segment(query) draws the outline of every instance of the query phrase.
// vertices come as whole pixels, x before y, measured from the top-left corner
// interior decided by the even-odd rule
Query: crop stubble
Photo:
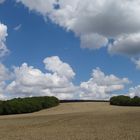
[[[4,116],[0,116],[0,140],[140,140],[140,107],[126,107],[112,106],[107,103],[98,103],[94,102],[92,103],[63,103],[56,107],[29,114],[16,115]]]

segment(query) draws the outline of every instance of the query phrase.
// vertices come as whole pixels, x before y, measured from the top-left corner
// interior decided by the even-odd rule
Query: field
[[[140,140],[140,107],[126,107],[112,106],[107,103],[98,103],[92,102],[94,103],[63,103],[56,107],[29,114],[16,115],[4,116],[0,116],[0,140]]]

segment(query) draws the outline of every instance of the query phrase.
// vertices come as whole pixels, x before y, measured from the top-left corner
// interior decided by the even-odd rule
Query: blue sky
[[[58,56],[60,60],[70,65],[70,66],[76,74],[72,81],[75,86],[79,86],[83,81],[87,81],[91,78],[92,70],[94,70],[98,67],[105,75],[110,75],[112,74],[119,78],[128,78],[130,82],[124,89],[117,93],[129,92],[129,88],[134,87],[139,85],[140,81],[139,75],[140,71],[136,67],[135,63],[139,60],[134,56],[131,57],[125,54],[115,51],[118,53],[110,53],[107,47],[101,47],[104,45],[94,47],[95,43],[85,46],[81,46],[81,39],[85,34],[79,29],[72,28],[68,29],[67,25],[63,25],[57,21],[57,17],[55,23],[48,15],[44,16],[44,13],[38,9],[21,0],[19,4],[14,0],[6,0],[4,3],[0,4],[0,22],[8,27],[7,31],[8,35],[6,39],[6,45],[9,50],[9,54],[1,58],[1,63],[11,71],[13,66],[20,67],[23,63],[27,63],[30,66],[34,66],[35,68],[40,70],[44,73],[46,71],[42,62],[45,58],[54,56]],[[114,37],[114,33],[110,31],[108,34],[112,34],[112,38],[116,39],[120,34]],[[104,37],[108,38],[107,32],[103,32]],[[48,5],[47,4],[44,0],[44,4]],[[131,60],[133,57],[134,61]],[[47,20],[44,19],[47,18]]]

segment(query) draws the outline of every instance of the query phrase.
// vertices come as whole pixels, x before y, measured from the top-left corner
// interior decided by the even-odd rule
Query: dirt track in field
[[[0,140],[140,140],[140,107],[126,107],[110,106],[109,103],[96,103],[63,103],[56,107],[34,113],[28,114],[16,115],[4,116],[0,116]]]

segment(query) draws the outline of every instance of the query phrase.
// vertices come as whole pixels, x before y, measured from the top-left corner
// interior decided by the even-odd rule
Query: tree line
[[[140,106],[140,97],[136,96],[132,98],[131,98],[128,96],[121,95],[119,96],[115,96],[111,98],[110,99],[110,104],[113,105],[126,106]]]
[[[43,96],[45,97],[33,97],[21,98],[17,98],[5,101],[0,101],[0,115],[17,114],[25,113],[29,113],[41,110],[42,109],[44,109],[56,106],[59,104],[59,100],[55,97],[51,96],[53,97]]]

